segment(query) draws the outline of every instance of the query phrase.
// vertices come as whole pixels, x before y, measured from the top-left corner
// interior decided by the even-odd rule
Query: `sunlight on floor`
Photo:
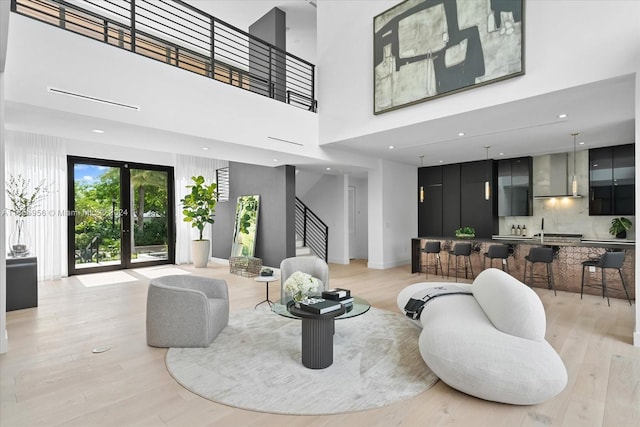
[[[160,277],[169,275],[192,274],[189,272],[176,267],[170,266],[162,266],[160,267],[151,267],[135,269],[131,270],[143,276],[151,279],[152,278]]]
[[[90,287],[99,286],[122,283],[129,282],[133,282],[138,280],[137,278],[131,275],[121,271],[117,271],[113,272],[109,272],[81,275],[75,277],[86,287]]]

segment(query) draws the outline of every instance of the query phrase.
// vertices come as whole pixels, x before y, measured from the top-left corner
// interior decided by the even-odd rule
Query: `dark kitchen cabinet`
[[[461,227],[460,214],[461,203],[460,186],[460,164],[442,165],[442,197],[443,201],[442,212],[442,235],[447,236],[451,236],[455,235],[455,230]]]
[[[589,150],[589,215],[635,215],[635,144],[617,146],[599,148]]]
[[[443,218],[443,209],[442,211],[443,202],[442,167],[438,166],[432,167],[424,167],[418,169],[418,230],[419,236],[443,236],[442,224]]]
[[[496,194],[497,192],[497,169],[494,165],[494,160],[487,160],[485,161],[470,162],[460,164],[460,220],[461,226],[469,226],[474,228],[476,237],[480,237],[487,238],[498,232],[497,200]],[[489,201],[485,197],[485,182],[489,181],[490,190]]]
[[[498,161],[497,183],[498,216],[532,216],[532,157],[521,157],[523,158],[506,159]]]
[[[498,226],[496,189],[497,171],[494,160],[483,161],[418,168],[418,232],[420,237],[433,236],[453,237],[457,229],[463,226],[470,226],[476,229],[476,237],[490,237],[497,232]],[[490,200],[485,200],[485,183],[488,179],[491,189]]]

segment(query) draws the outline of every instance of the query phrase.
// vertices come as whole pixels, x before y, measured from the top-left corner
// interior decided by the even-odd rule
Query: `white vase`
[[[208,262],[210,249],[210,240],[192,240],[192,256],[195,268],[202,268],[206,267]]]

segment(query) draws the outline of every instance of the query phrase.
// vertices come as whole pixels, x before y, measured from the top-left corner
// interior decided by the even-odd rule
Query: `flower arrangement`
[[[34,208],[38,206],[41,201],[46,198],[49,192],[44,179],[35,187],[31,193],[29,191],[30,181],[19,174],[16,176],[10,175],[9,181],[6,185],[6,192],[13,206],[9,211],[18,217],[26,217],[31,215]]]
[[[296,271],[285,281],[284,286],[285,291],[291,294],[294,301],[298,302],[304,299],[313,292],[317,291],[320,284],[319,280],[306,273],[300,271]]]

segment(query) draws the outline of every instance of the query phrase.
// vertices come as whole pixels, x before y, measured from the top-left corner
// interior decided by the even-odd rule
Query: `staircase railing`
[[[12,0],[12,11],[122,49],[178,67],[301,108],[315,112],[317,105],[314,89],[315,66],[308,62],[179,0],[122,0],[118,1],[72,0]]]
[[[319,257],[327,261],[328,259],[328,237],[329,229],[327,225],[310,209],[296,196],[295,223],[296,232],[303,240],[304,246],[308,247]]]

